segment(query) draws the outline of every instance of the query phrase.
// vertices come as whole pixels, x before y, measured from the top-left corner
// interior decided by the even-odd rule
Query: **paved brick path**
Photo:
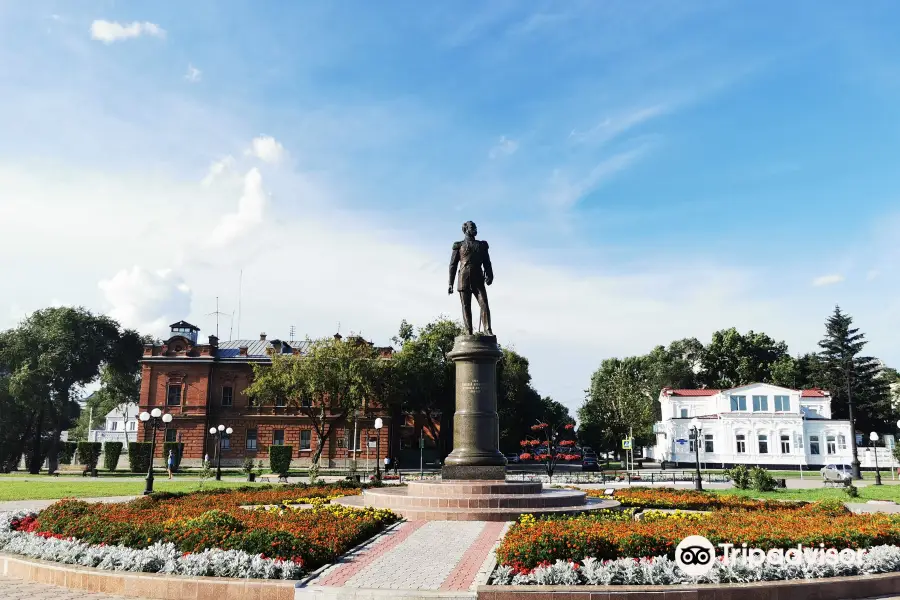
[[[435,596],[464,598],[473,596],[473,586],[489,560],[490,554],[506,527],[506,523],[435,521],[411,521],[404,523],[324,572],[305,585],[306,590],[321,597],[329,597],[331,591],[344,597],[351,589],[366,590],[397,590],[397,596],[409,597],[413,592],[423,592],[422,597]]]
[[[100,593],[93,593],[80,590],[71,590],[51,585],[29,582],[0,575],[0,600],[125,600],[124,597]],[[127,600],[141,600],[135,598],[131,598]]]

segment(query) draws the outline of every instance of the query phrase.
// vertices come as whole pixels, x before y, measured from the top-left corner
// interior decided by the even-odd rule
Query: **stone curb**
[[[294,600],[296,580],[241,579],[214,577],[196,577],[149,573],[106,571],[95,568],[63,564],[0,553],[0,575],[73,589],[112,594],[122,596],[149,598],[160,600],[221,600],[228,598],[255,600]]]
[[[540,598],[575,600],[614,600],[646,598],[661,600],[779,600],[799,598],[822,600],[850,600],[892,596],[900,593],[900,573],[882,574],[802,580],[756,582],[744,584],[720,584],[653,586],[478,586],[477,591],[477,600],[536,600]]]
[[[513,523],[508,521],[502,529],[497,540],[489,552],[482,567],[476,575],[470,590],[476,590],[481,586],[486,586],[497,565],[496,552]]]

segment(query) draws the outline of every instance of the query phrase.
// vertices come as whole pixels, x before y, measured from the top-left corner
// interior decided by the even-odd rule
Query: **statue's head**
[[[466,235],[477,236],[477,228],[476,224],[472,221],[468,221],[463,224],[462,228],[462,232]]]

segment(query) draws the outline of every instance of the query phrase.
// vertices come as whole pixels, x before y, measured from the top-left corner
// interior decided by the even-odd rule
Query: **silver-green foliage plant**
[[[294,580],[303,576],[304,572],[301,566],[293,562],[267,558],[238,550],[209,549],[198,553],[185,554],[173,544],[158,542],[147,548],[137,549],[114,545],[92,545],[73,539],[44,538],[32,533],[13,531],[10,526],[13,522],[35,513],[20,511],[13,513],[0,513],[0,551],[37,559],[96,568],[104,570],[171,574],[175,575]]]
[[[665,557],[644,558],[639,560],[630,558],[602,561],[592,558],[585,558],[581,564],[558,560],[552,565],[537,568],[528,574],[517,573],[509,566],[501,565],[495,570],[491,579],[491,585],[669,585],[703,583],[741,583],[852,576],[900,571],[900,547],[891,545],[871,547],[863,553],[860,562],[830,564],[826,562],[802,563],[797,565],[765,563],[758,565],[739,555],[726,565],[721,561],[714,561],[712,570],[697,579],[684,574],[672,559]]]

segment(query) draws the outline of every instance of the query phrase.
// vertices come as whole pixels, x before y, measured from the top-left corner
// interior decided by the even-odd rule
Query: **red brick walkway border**
[[[479,536],[462,557],[457,565],[440,587],[440,591],[459,591],[468,590],[500,534],[505,526],[505,522],[488,522]]]
[[[316,582],[316,585],[325,586],[342,586],[351,578],[379,558],[400,544],[428,521],[412,521],[404,524],[398,529],[384,537],[381,541],[377,542],[370,548],[363,550],[360,556],[356,558],[351,558],[345,563],[336,567],[322,579]]]

